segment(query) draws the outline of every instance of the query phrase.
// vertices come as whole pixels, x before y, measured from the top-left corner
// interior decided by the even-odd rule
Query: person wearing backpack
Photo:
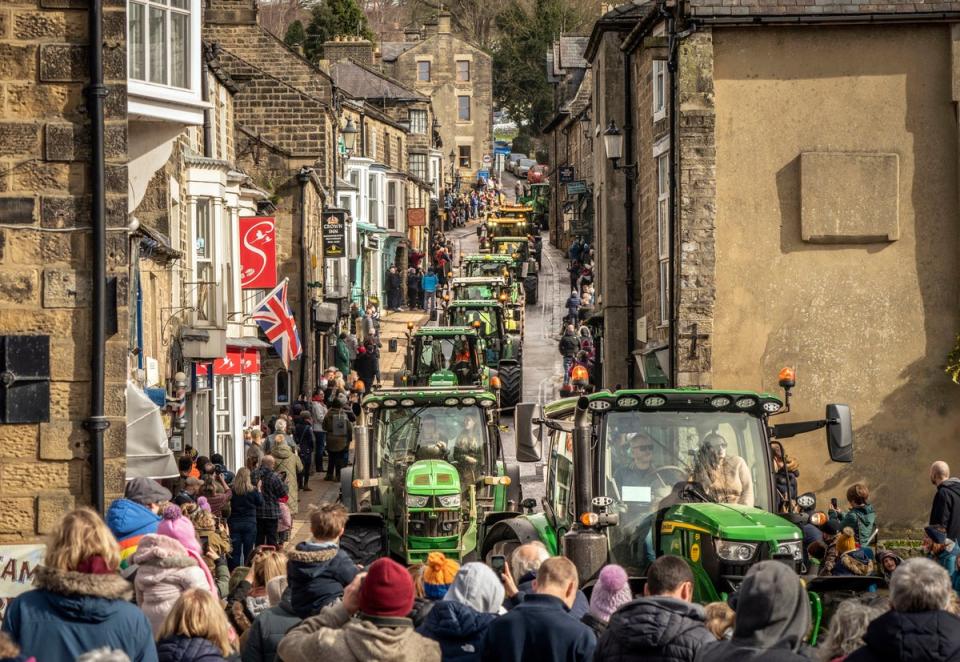
[[[349,446],[352,441],[353,435],[352,424],[355,420],[355,416],[345,408],[347,401],[346,395],[341,392],[333,399],[323,422],[323,428],[326,433],[326,446],[329,459],[325,481],[339,481],[342,468],[348,465]]]
[[[310,411],[305,411],[298,417],[294,431],[294,439],[303,468],[297,475],[298,488],[302,491],[310,491],[308,482],[313,461],[313,455],[315,451],[315,439]]]

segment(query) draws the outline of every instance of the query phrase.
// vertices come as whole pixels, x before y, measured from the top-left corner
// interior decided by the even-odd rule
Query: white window
[[[378,176],[372,173],[368,175],[368,221],[370,224],[379,225],[379,195]]]
[[[197,198],[195,202],[194,235],[194,267],[197,319],[211,323],[215,321],[215,287],[216,283],[215,268],[215,225],[213,217],[213,206],[211,198]]]
[[[397,230],[398,201],[399,197],[398,192],[398,182],[390,181],[387,185],[387,228],[391,230]]]
[[[214,376],[215,389],[216,429],[216,439],[214,448],[221,453],[232,447],[231,420],[231,400],[232,376]]]
[[[458,82],[470,82],[470,60],[458,60],[456,63],[456,78]]]
[[[666,117],[666,75],[667,69],[665,60],[653,60],[652,82],[653,98],[653,113],[655,121]]]
[[[410,125],[410,132],[413,134],[427,134],[427,111],[423,110],[408,110],[408,117]]]
[[[668,324],[670,315],[669,296],[670,273],[669,230],[669,210],[670,200],[669,177],[669,151],[656,156],[657,182],[657,205],[656,210],[658,241],[659,282],[659,294],[660,324]]]
[[[183,89],[191,88],[191,41],[195,38],[191,33],[191,0],[130,0],[129,5],[128,25],[129,29],[128,55],[129,75],[131,79]]]
[[[423,180],[426,180],[427,174],[426,162],[427,158],[426,154],[411,153],[409,156],[410,170],[411,174]]]
[[[429,82],[431,79],[431,63],[428,61],[417,61],[417,81]]]
[[[470,96],[462,95],[457,97],[458,121],[470,121],[471,117],[471,100]]]

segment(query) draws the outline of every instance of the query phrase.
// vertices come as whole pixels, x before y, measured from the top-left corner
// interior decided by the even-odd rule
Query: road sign
[[[492,162],[492,158],[490,154],[484,154],[482,159],[484,164],[488,165]]]

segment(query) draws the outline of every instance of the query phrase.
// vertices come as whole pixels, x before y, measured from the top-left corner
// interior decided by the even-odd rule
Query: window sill
[[[656,122],[665,119],[667,115],[665,107],[664,109],[653,112],[653,121]]]
[[[131,119],[156,120],[187,125],[203,125],[204,110],[212,108],[211,104],[200,99],[199,95],[190,90],[182,90],[135,81],[128,81],[128,113]]]

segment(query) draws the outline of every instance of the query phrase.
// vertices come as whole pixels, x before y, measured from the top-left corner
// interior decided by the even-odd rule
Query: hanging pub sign
[[[407,221],[408,227],[426,227],[426,208],[407,208]]]
[[[347,211],[343,210],[328,210],[323,213],[322,231],[323,239],[323,253],[325,258],[340,258],[345,257],[345,223]]]
[[[277,285],[276,264],[275,220],[271,217],[239,217],[240,254],[240,277],[242,289],[272,289]]]

